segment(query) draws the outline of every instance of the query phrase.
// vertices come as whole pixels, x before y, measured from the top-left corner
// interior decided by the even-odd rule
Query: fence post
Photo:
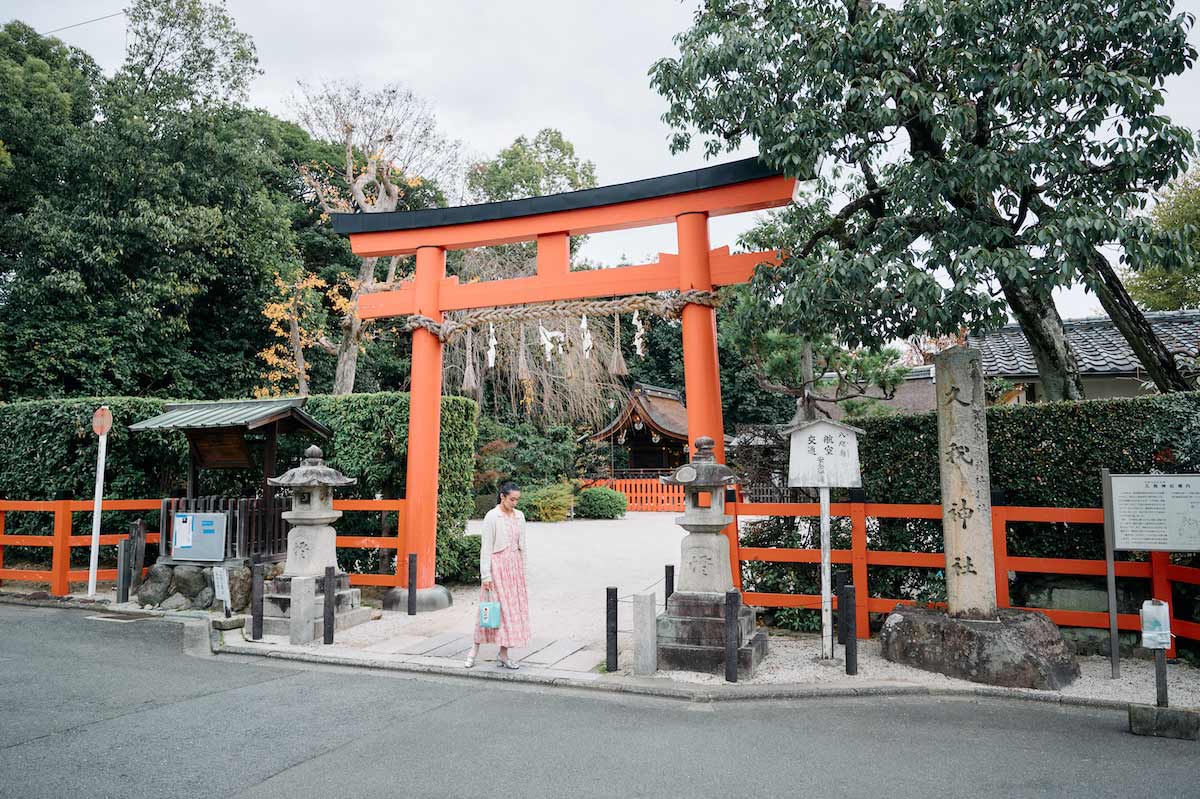
[[[1171,582],[1169,578],[1170,556],[1168,552],[1151,551],[1149,555],[1149,559],[1151,578],[1151,597],[1168,603],[1168,614],[1173,617],[1174,604],[1172,600]],[[1174,637],[1165,655],[1169,658],[1176,657]]]
[[[675,576],[673,563],[665,565],[664,588],[664,605],[674,592]],[[2,518],[0,518],[0,534],[2,534]]]
[[[417,559],[418,557],[416,553],[409,553],[408,558],[407,591],[407,615],[412,616],[416,615],[417,611]]]
[[[606,672],[615,673],[618,668],[617,635],[618,627],[617,620],[618,606],[617,587],[606,587]]]
[[[994,568],[997,607],[1006,608],[1010,606],[1007,557],[1007,507],[992,505],[992,529]]]
[[[70,539],[72,528],[71,493],[63,491],[56,494],[54,514],[51,586],[51,594],[55,596],[65,596],[69,595]]]
[[[854,584],[846,584],[842,590],[842,598],[846,603],[846,632],[844,657],[845,661],[845,674],[852,676],[857,675],[857,645],[856,615],[856,590]]]
[[[336,568],[328,565],[325,569],[323,589],[324,593],[323,622],[323,644],[329,645],[334,643],[336,588]]]
[[[725,677],[727,682],[738,682],[738,631],[740,604],[740,592],[736,590],[726,591],[724,610],[725,659]]]
[[[5,529],[6,519],[4,510],[0,508],[0,539],[2,539],[5,534]],[[4,544],[0,540],[0,570],[4,569]],[[0,585],[3,585],[4,580],[0,580]],[[4,498],[0,493],[0,501]]]
[[[867,555],[867,536],[865,503],[861,502],[850,503],[852,528],[852,544],[851,559],[852,575],[851,582],[856,588],[862,588],[862,597],[855,605],[855,629],[859,638],[870,638],[869,619],[869,601]]]
[[[127,538],[118,542],[117,573],[117,603],[128,603],[130,590],[130,556],[131,540]]]

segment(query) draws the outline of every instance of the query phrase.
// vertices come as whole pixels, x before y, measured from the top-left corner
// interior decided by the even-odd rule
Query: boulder
[[[206,585],[193,600],[192,605],[192,609],[207,609],[213,604],[214,598],[214,589]]]
[[[174,569],[174,589],[191,600],[197,597],[202,589],[206,587],[206,580],[203,567],[187,565],[180,565]]]
[[[161,603],[160,608],[164,610],[169,610],[173,611],[190,609],[192,605],[191,599],[180,593],[173,593]]]
[[[228,569],[231,610],[240,611],[248,606],[250,599],[252,583],[252,573],[250,568],[246,566]]]
[[[149,568],[147,576],[138,589],[137,596],[139,603],[145,606],[158,606],[166,599],[170,592],[172,580],[172,568],[164,564],[155,564]]]
[[[888,660],[966,680],[998,686],[1058,690],[1074,681],[1081,674],[1072,649],[1064,640],[1057,626],[1042,613],[999,608],[996,620],[971,620],[952,617],[941,611],[899,605],[886,619],[880,635],[883,656]]]

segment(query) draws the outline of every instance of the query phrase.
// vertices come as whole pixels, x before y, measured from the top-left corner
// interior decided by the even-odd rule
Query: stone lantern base
[[[292,643],[305,643],[322,638],[324,633],[324,578],[294,578],[290,576],[281,576],[264,581],[263,630],[264,635],[288,636]],[[361,605],[361,589],[350,587],[348,573],[340,572],[335,577],[335,630],[342,630],[367,621],[371,619],[371,609]],[[301,579],[315,581],[315,590],[311,597],[297,585],[297,595],[293,597],[293,584]],[[299,635],[293,635],[293,613],[300,613],[303,621],[298,627]]]
[[[723,593],[677,591],[668,598],[666,612],[657,618],[658,654],[658,669],[663,670],[682,670],[723,674],[725,667],[725,632],[724,627],[725,597]],[[768,652],[768,636],[766,631],[756,629],[756,612],[750,607],[740,606],[738,633],[738,678],[752,676]]]

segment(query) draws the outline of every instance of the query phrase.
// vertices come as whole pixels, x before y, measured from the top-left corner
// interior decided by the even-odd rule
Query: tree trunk
[[[1006,299],[1030,346],[1038,371],[1044,399],[1050,401],[1084,399],[1084,391],[1075,356],[1065,336],[1062,320],[1049,292],[1042,291],[1001,278],[1000,283]]]
[[[1102,253],[1091,249],[1085,268],[1084,274],[1087,285],[1096,293],[1109,317],[1127,341],[1160,392],[1190,391],[1193,387],[1180,371],[1174,357],[1158,337],[1140,309],[1136,305],[1108,260]]]
[[[297,379],[298,395],[307,396],[309,392],[306,361],[303,349],[298,316],[298,309],[294,304],[289,320],[289,338],[293,356],[297,371]]]
[[[348,394],[353,393],[356,377],[357,361],[363,336],[363,322],[359,314],[358,298],[364,289],[368,290],[375,285],[375,270],[378,258],[372,257],[362,259],[357,285],[353,288],[346,314],[342,323],[343,333],[337,349],[337,363],[333,391],[334,395]]]

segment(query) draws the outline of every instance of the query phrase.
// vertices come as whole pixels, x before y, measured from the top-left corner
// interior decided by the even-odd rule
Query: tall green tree
[[[870,0],[712,0],[699,7],[692,28],[676,37],[681,57],[661,60],[651,68],[651,82],[670,103],[664,118],[675,130],[673,149],[684,149],[699,135],[710,155],[754,139],[764,161],[792,175],[807,177],[827,158],[799,214],[791,218],[798,242],[779,269],[760,270],[753,283],[764,328],[777,327],[810,339],[829,334],[853,346],[877,346],[915,334],[955,334],[1000,323],[1007,303],[1029,339],[1048,398],[1081,397],[1077,367],[1051,296],[1052,289],[1081,281],[1094,291],[1161,391],[1190,387],[1098,248],[1117,243],[1124,263],[1134,271],[1186,257],[1184,238],[1154,229],[1139,215],[1148,194],[1180,172],[1193,149],[1193,134],[1160,114],[1163,80],[1191,68],[1197,55],[1186,39],[1193,19],[1158,0],[944,0],[887,4]]]
[[[495,158],[474,163],[467,173],[468,196],[476,202],[493,202],[568,192],[596,187],[595,163],[577,155],[573,144],[557,129],[547,128],[540,131],[531,139],[521,135],[510,145],[499,152]]]
[[[1171,270],[1156,264],[1125,276],[1130,293],[1140,306],[1150,311],[1165,311],[1200,308],[1200,259],[1193,249],[1193,258]],[[1167,188],[1150,214],[1154,225],[1161,230],[1174,231],[1189,238],[1194,246],[1200,236],[1200,170],[1194,168]]]

